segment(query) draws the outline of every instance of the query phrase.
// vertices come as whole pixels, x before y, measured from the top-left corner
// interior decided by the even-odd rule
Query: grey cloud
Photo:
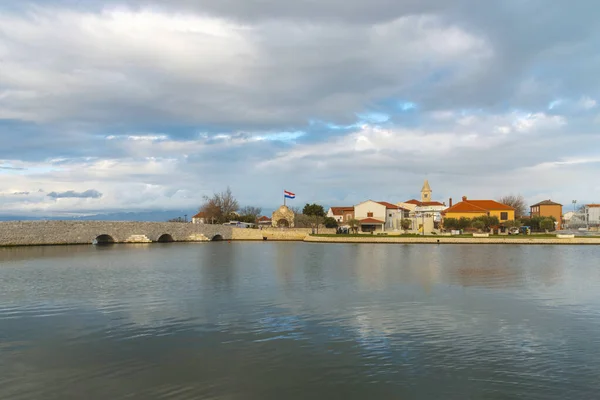
[[[142,122],[158,124],[186,123],[219,126],[225,129],[301,127],[314,118],[343,123],[352,121],[354,114],[388,98],[405,98],[417,102],[424,109],[458,107],[495,109],[505,106],[543,108],[557,91],[567,96],[583,90],[594,92],[599,89],[591,78],[600,67],[593,48],[597,48],[598,31],[589,12],[570,3],[506,2],[489,4],[476,1],[405,1],[379,0],[374,4],[364,0],[326,0],[307,4],[299,2],[229,0],[225,1],[144,1],[112,2],[140,7],[152,5],[172,10],[196,10],[203,15],[216,15],[245,24],[234,43],[216,41],[213,46],[230,47],[231,51],[204,57],[190,40],[188,44],[197,57],[154,57],[162,51],[160,42],[155,45],[156,54],[109,35],[101,39],[74,30],[74,24],[55,22],[52,13],[40,17],[47,22],[40,28],[28,27],[22,23],[13,26],[12,49],[25,65],[5,65],[11,76],[25,68],[42,80],[60,83],[63,69],[71,69],[73,62],[80,67],[70,76],[68,87],[75,92],[46,90],[44,96],[15,98],[9,106],[15,114],[58,120],[76,119],[99,125],[111,124],[114,120],[133,126]],[[37,28],[46,46],[38,48],[19,38],[34,34]],[[57,61],[43,71],[38,69],[40,53]],[[339,20],[332,23],[318,19],[324,15]],[[463,44],[470,36],[482,43]],[[543,63],[547,67],[541,75],[535,71]],[[452,53],[453,46],[467,46]],[[58,2],[72,7],[75,2]],[[8,79],[8,86],[20,85]],[[292,22],[278,20],[288,17]],[[77,54],[75,63],[70,57]]]
[[[59,181],[88,182],[108,194],[130,208],[140,194],[115,189],[116,185],[138,184],[158,199],[176,187],[203,194],[230,184],[240,198],[252,198],[254,203],[276,207],[281,186],[298,192],[301,199],[326,202],[363,200],[365,196],[398,201],[418,194],[423,176],[429,174],[439,198],[464,195],[490,197],[501,191],[535,196],[541,193],[568,196],[593,196],[589,189],[579,189],[577,182],[598,170],[597,165],[564,166],[561,171],[578,171],[572,178],[562,176],[560,188],[537,172],[534,179],[524,170],[543,163],[598,154],[593,144],[600,141],[594,119],[598,109],[583,110],[565,106],[587,96],[600,98],[599,11],[595,1],[513,0],[494,2],[475,0],[324,0],[318,1],[242,0],[96,1],[56,0],[19,2],[0,0],[0,13],[2,60],[0,64],[0,158],[10,160],[45,160],[65,157],[67,161],[50,163],[54,171],[36,173],[31,183]],[[569,122],[557,129],[543,129],[528,136],[515,135],[487,147],[460,146],[440,155],[418,149],[410,153],[389,147],[353,153],[354,143],[343,142],[355,128],[331,133],[325,124],[354,125],[357,113],[376,111],[392,114],[389,129],[409,128],[418,133],[410,141],[427,145],[435,134],[452,138],[459,115],[498,115],[512,109],[561,115]],[[91,175],[85,168],[72,169],[86,157],[115,160],[174,159],[177,163],[167,174],[159,168],[115,170],[109,167]],[[300,145],[249,141],[244,132],[308,130]],[[159,132],[180,143],[145,143],[103,139],[108,135],[134,135],[138,132]],[[277,168],[259,169],[260,162],[301,149],[303,144],[324,144]],[[484,143],[497,124],[491,120],[461,131],[461,138]],[[122,33],[131,27],[124,5],[134,12],[145,10],[152,18],[139,14],[135,39]],[[397,100],[416,102],[418,107],[410,116],[393,108]],[[438,121],[427,117],[427,111],[452,111],[450,120]],[[548,103],[560,97],[569,100],[550,112]],[[322,121],[323,129],[311,131],[312,120]],[[83,192],[50,193],[50,199]],[[332,154],[337,147],[348,147],[346,154]],[[36,190],[18,183],[8,187]],[[215,133],[227,134],[229,139],[215,138]],[[110,14],[117,5],[123,14]],[[144,24],[158,24],[145,31]]]
[[[13,195],[28,195],[31,193],[27,191],[22,191],[24,192],[14,192]]]
[[[52,192],[47,194],[47,196],[53,198],[57,199],[62,198],[89,198],[96,199],[100,198],[104,195],[97,190],[91,189],[92,190],[87,190],[83,192],[77,192],[72,190],[64,192]]]

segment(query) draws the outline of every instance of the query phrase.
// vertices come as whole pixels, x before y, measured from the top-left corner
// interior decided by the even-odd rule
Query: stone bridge
[[[91,221],[16,221],[14,222],[0,222],[0,246],[77,244],[108,243],[140,243],[163,242],[191,242],[225,240],[232,239],[232,226],[202,224],[158,222],[125,222]]]

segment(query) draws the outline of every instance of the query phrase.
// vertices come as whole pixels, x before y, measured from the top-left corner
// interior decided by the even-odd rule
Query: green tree
[[[469,228],[471,225],[471,220],[470,218],[462,217],[458,220],[458,227],[461,231],[462,230]]]
[[[310,217],[312,221],[311,223],[311,227],[316,228],[318,233],[319,225],[323,223],[323,220],[325,216],[325,211],[323,206],[322,206],[315,203],[311,204],[306,204],[303,210],[303,215]]]
[[[353,218],[353,219],[348,220],[347,223],[350,227],[351,229],[354,233],[358,233],[358,231],[360,227],[360,221],[356,219]]]
[[[482,222],[484,227],[480,229],[490,230],[493,227],[498,226],[500,223],[498,217],[494,216],[490,216],[484,215],[486,216],[481,216],[473,218],[472,220],[472,224],[478,221]],[[474,227],[476,226],[471,225]]]
[[[316,204],[317,203],[309,204],[307,203],[304,207],[302,213],[305,215],[321,217],[325,217],[325,211],[323,207],[323,206]]]
[[[517,219],[513,220],[506,221],[504,222],[504,226],[506,226],[508,228],[514,227],[518,228],[522,226],[523,226],[521,220]]]
[[[554,221],[550,218],[544,218],[540,223],[540,229],[546,231],[553,231],[555,227]]]
[[[326,228],[336,228],[338,227],[338,223],[336,219],[332,217],[326,217],[325,219],[324,217],[323,223]]]
[[[411,220],[407,219],[402,219],[401,222],[401,228],[405,230],[411,228],[412,224]]]
[[[460,229],[459,226],[459,220],[455,218],[444,218],[443,223],[444,228],[447,230],[456,230]]]
[[[471,224],[471,226],[479,231],[483,230],[485,227],[485,223],[480,219],[475,219]]]

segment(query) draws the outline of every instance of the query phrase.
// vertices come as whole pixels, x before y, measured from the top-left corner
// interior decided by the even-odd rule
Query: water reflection
[[[284,398],[521,398],[536,399],[594,398],[600,388],[600,361],[594,352],[600,344],[600,272],[590,261],[600,256],[600,248],[565,246],[332,245],[293,243],[224,243],[143,246],[116,246],[100,251],[91,246],[0,251],[0,398],[33,399],[104,398],[236,398],[245,399]]]

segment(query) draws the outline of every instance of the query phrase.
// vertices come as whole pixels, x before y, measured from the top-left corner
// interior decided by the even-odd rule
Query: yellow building
[[[444,218],[453,218],[460,219],[462,216],[470,219],[482,216],[495,216],[499,218],[500,223],[515,220],[515,210],[511,207],[493,200],[468,200],[465,195],[460,202],[445,210],[444,214]]]

